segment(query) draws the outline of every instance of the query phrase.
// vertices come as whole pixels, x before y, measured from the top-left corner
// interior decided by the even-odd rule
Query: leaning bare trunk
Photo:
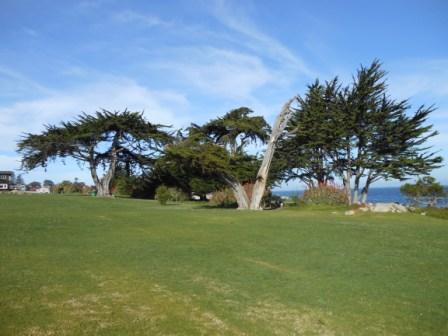
[[[262,162],[257,175],[257,179],[255,184],[253,188],[252,196],[250,205],[250,209],[255,210],[261,210],[261,202],[266,186],[267,180],[272,159],[275,149],[275,142],[271,139],[268,144],[268,146]]]
[[[245,209],[249,209],[249,199],[245,190],[242,184],[234,178],[233,177],[225,176],[223,178],[232,191],[236,200],[238,205],[238,209],[242,210]]]
[[[293,112],[290,107],[292,103],[296,98],[296,96],[287,102],[283,107],[275,122],[270,139],[268,143],[267,148],[257,175],[256,182],[253,189],[252,193],[252,197],[250,203],[250,210],[262,210],[261,201],[264,194],[269,173],[269,171],[273,156],[275,151],[275,147],[278,139],[284,130],[288,122],[291,117]]]

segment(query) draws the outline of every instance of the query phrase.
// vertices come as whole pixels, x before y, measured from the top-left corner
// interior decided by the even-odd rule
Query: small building
[[[14,172],[10,171],[0,171],[0,191],[14,190],[14,179],[15,177]]]

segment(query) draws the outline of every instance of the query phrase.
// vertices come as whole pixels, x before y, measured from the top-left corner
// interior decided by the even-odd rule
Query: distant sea
[[[381,188],[371,188],[369,191],[368,198],[367,202],[372,203],[384,203],[397,202],[403,204],[407,204],[408,202],[407,198],[402,195],[399,187],[385,187]],[[272,193],[279,196],[284,196],[288,197],[295,196],[299,196],[299,197],[303,195],[304,190],[299,190],[295,191],[291,190],[277,190]],[[438,201],[437,207],[448,207],[448,199],[446,198]],[[446,186],[445,189],[448,189]]]

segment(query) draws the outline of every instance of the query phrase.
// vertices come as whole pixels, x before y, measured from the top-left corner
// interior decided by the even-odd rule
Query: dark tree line
[[[428,117],[435,108],[422,106],[412,113],[408,100],[396,101],[389,96],[384,72],[379,61],[375,61],[368,67],[361,66],[350,85],[344,86],[337,78],[323,83],[317,80],[309,85],[305,94],[291,99],[284,105],[272,128],[262,116],[253,116],[253,111],[246,107],[237,108],[202,125],[193,124],[187,129],[171,133],[162,125],[152,124],[145,120],[142,113],[129,111],[113,112],[102,110],[92,115],[82,114],[74,120],[57,125],[47,125],[41,134],[25,134],[18,144],[24,170],[45,167],[52,159],[72,157],[89,168],[99,196],[109,196],[112,181],[129,181],[156,186],[161,183],[188,191],[203,193],[226,187],[232,191],[241,209],[260,209],[261,199],[267,188],[282,181],[299,179],[311,188],[341,180],[351,203],[366,202],[370,186],[380,179],[395,179],[402,180],[415,175],[425,175],[441,165],[442,158],[428,148],[427,140],[437,134],[427,122]],[[266,145],[266,150],[263,155],[251,153],[248,148],[252,144]]]

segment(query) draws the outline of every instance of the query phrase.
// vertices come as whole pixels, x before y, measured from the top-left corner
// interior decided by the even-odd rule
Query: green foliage
[[[448,220],[448,208],[436,208],[432,207],[430,208],[425,208],[424,211],[426,214],[428,216],[436,218]]]
[[[310,187],[305,191],[303,195],[300,199],[301,204],[310,205],[348,205],[348,198],[345,190],[344,189],[333,184],[328,184],[326,185],[321,185],[314,187]]]
[[[126,110],[122,112],[112,112],[105,110],[101,110],[92,115],[82,113],[74,121],[62,122],[60,126],[46,125],[44,131],[40,134],[25,134],[18,143],[18,151],[22,157],[22,168],[29,170],[39,167],[46,167],[49,161],[61,158],[72,157],[80,163],[88,164],[93,180],[97,187],[106,188],[108,193],[109,183],[113,177],[118,164],[121,163],[130,169],[153,167],[156,156],[161,154],[163,145],[171,140],[171,136],[161,129],[165,126],[150,123],[144,119],[143,113],[133,112]],[[97,176],[97,170],[101,166],[106,172],[102,178]]]
[[[77,180],[73,182],[67,180],[66,180],[54,185],[52,189],[52,192],[59,194],[71,194],[75,193],[84,194],[90,193],[93,189],[89,186],[84,183],[85,182],[80,182]]]
[[[340,85],[337,78],[322,85],[318,80],[308,86],[308,90],[303,98],[298,97],[299,108],[292,116],[287,126],[287,133],[280,139],[275,156],[277,162],[283,162],[284,168],[284,177],[287,181],[298,178],[309,186],[316,184],[324,184],[334,179],[334,154],[338,149],[343,130],[338,120],[339,96]]]
[[[210,121],[201,127],[194,125],[189,130],[194,134],[201,134],[213,140],[215,143],[220,144],[227,148],[231,155],[241,154],[244,153],[245,146],[250,143],[255,143],[259,141],[263,143],[266,142],[269,136],[270,128],[262,116],[257,116],[253,117],[249,115],[253,113],[253,111],[246,107],[240,107],[240,108],[232,110],[221,117]]]
[[[401,193],[402,193],[411,200],[414,205],[418,205],[424,203],[425,200],[429,200],[428,201],[429,206],[435,206],[438,198],[442,198],[448,196],[443,186],[439,183],[434,178],[430,176],[426,176],[422,178],[419,178],[415,184],[407,183],[401,186],[400,189]]]
[[[114,194],[116,194],[122,196],[132,196],[133,193],[136,188],[137,181],[137,177],[133,176],[117,176],[112,183],[113,184]]]
[[[170,188],[164,185],[160,185],[156,190],[155,199],[158,200],[160,204],[165,205],[166,205],[168,201],[178,202],[182,202],[188,200],[188,196],[184,192],[177,188]]]
[[[265,139],[262,135],[253,131],[253,125],[249,126],[249,121],[253,119],[246,117],[241,121],[235,120],[235,123],[242,123],[237,130],[231,129],[229,125],[229,115],[224,119],[228,128],[225,132],[221,118],[210,122],[203,127],[194,125],[189,129],[189,133],[187,137],[180,137],[175,143],[171,144],[166,147],[165,154],[157,164],[172,172],[177,176],[182,176],[189,179],[196,178],[215,181],[214,183],[220,186],[226,183],[226,177],[231,176],[235,179],[242,181],[254,180],[260,161],[256,156],[247,154],[244,147],[248,142],[254,139]],[[220,134],[213,126],[215,121],[219,126]],[[256,125],[260,124],[259,117],[253,117]]]
[[[188,200],[189,198],[187,194],[180,189],[178,188],[170,187],[172,188],[168,188],[170,195],[170,200],[174,202],[183,202]]]
[[[219,183],[219,181],[208,179],[197,177],[193,177],[189,182],[190,187],[192,191],[193,192],[202,196],[205,197],[206,194],[216,191],[220,188],[222,187],[222,183]]]
[[[408,176],[427,174],[433,169],[440,167],[443,158],[437,155],[426,145],[426,141],[437,134],[427,122],[429,114],[435,111],[433,107],[420,106],[412,115],[410,111],[411,107],[406,100],[396,101],[389,97],[385,77],[386,73],[381,69],[381,63],[376,59],[369,67],[361,66],[350,85],[343,87],[336,78],[323,84],[318,81],[309,86],[304,98],[299,97],[299,107],[289,122],[286,133],[280,142],[276,157],[283,165],[283,176],[287,179],[299,178],[309,186],[325,184],[337,176],[347,183],[354,177],[354,190],[359,191],[361,178],[366,182],[362,190],[366,195],[371,184],[380,179],[404,179]]]
[[[161,205],[166,205],[169,200],[171,199],[171,195],[170,191],[168,187],[164,185],[160,185],[156,190],[156,192],[155,199],[158,200]]]

